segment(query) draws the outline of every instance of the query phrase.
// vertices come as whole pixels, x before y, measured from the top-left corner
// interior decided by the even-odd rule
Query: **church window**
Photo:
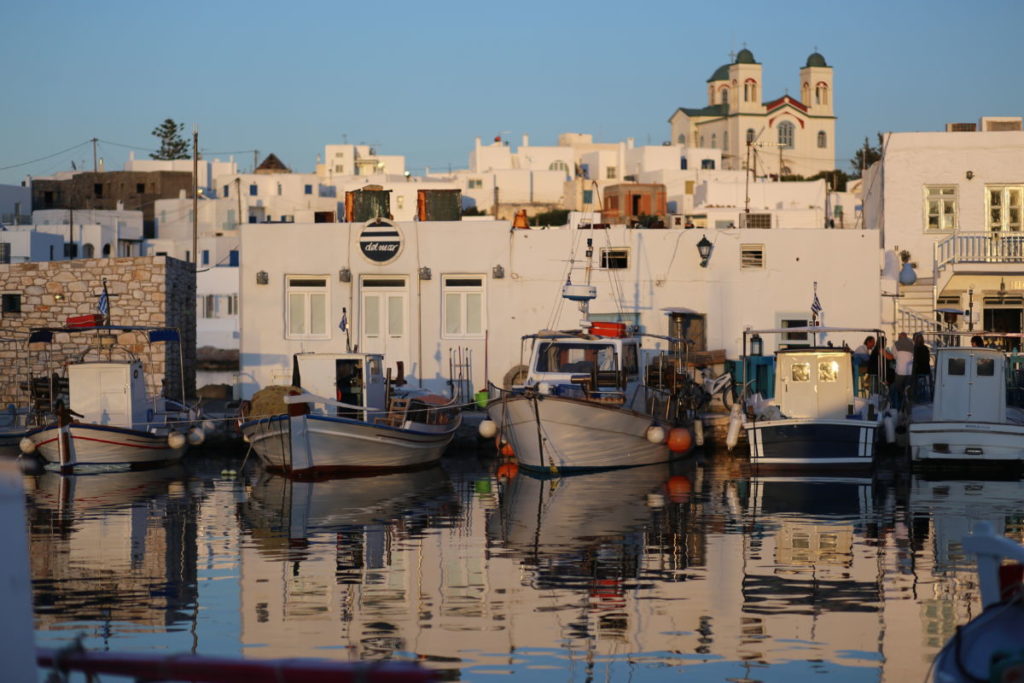
[[[925,206],[924,207],[926,231],[951,231],[957,228],[957,188],[953,186],[925,186],[924,191]]]
[[[720,92],[720,100],[721,104],[728,104],[728,96],[729,92],[727,88],[723,88]]]
[[[677,137],[677,140],[678,144],[686,145],[686,138],[685,134],[680,133]]]
[[[746,143],[749,144],[753,143],[755,136],[755,130],[751,128],[746,130]]]
[[[711,147],[714,148],[717,146],[717,134],[713,133],[712,132],[711,139]]]
[[[827,134],[823,131],[819,131],[817,135],[817,144],[818,148],[827,148]]]
[[[782,148],[789,149],[794,147],[795,128],[792,122],[784,121],[778,125],[778,143]]]
[[[757,97],[757,87],[756,82],[752,80],[748,80],[744,85],[744,100],[748,102],[756,101]]]
[[[824,83],[820,83],[816,85],[815,94],[815,104],[828,105],[828,86]]]
[[[700,147],[704,147],[705,143],[705,138],[702,134],[700,137]]]

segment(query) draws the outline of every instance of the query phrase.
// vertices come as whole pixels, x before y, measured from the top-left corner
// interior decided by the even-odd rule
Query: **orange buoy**
[[[518,466],[515,462],[507,461],[498,467],[496,474],[499,481],[507,481],[518,475]]]
[[[676,475],[669,478],[666,483],[665,487],[670,499],[675,503],[685,502],[692,490],[692,484],[689,478],[684,475]]]
[[[500,451],[501,455],[505,457],[512,457],[516,454],[511,444],[506,442],[505,444],[501,446]]]
[[[683,453],[687,451],[691,448],[693,442],[691,434],[687,428],[681,427],[677,427],[670,430],[668,437],[667,444],[670,450],[675,453]]]

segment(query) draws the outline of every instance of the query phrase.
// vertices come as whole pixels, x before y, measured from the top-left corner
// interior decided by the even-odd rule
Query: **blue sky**
[[[44,175],[92,161],[91,145],[25,165],[96,137],[108,170],[120,169],[131,145],[142,159],[158,144],[150,132],[165,117],[200,126],[200,147],[207,155],[256,149],[275,153],[296,172],[312,172],[324,143],[374,143],[381,154],[404,154],[413,173],[465,167],[474,138],[505,134],[517,144],[525,132],[534,145],[554,144],[560,132],[585,132],[604,142],[633,137],[638,144],[659,144],[669,137],[668,117],[678,106],[703,106],[706,78],[745,44],[764,67],[765,98],[798,93],[797,72],[816,47],[834,68],[838,166],[847,171],[854,150],[877,131],[939,130],[950,121],[976,121],[982,115],[1024,115],[1024,80],[1019,46],[1024,25],[1024,3],[1019,0],[843,2],[696,2],[676,0],[625,3],[539,2],[384,2],[298,1],[291,3],[228,0],[171,2],[37,0],[6,4],[0,13],[6,30],[0,48],[6,75],[0,121],[0,183],[17,183],[27,174]],[[237,155],[243,171],[252,166],[252,151]]]

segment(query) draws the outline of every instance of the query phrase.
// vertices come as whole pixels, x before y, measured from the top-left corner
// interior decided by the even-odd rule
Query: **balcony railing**
[[[1024,233],[974,232],[958,232],[936,243],[935,263],[937,268],[941,268],[948,264],[963,263],[1024,263]]]

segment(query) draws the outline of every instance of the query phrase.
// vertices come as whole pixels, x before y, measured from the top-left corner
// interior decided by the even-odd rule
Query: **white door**
[[[360,351],[366,353],[379,353],[384,355],[385,364],[389,367],[394,367],[396,361],[404,361],[407,373],[413,371],[408,317],[408,294],[407,279],[403,277],[376,276],[363,278],[361,285]]]

